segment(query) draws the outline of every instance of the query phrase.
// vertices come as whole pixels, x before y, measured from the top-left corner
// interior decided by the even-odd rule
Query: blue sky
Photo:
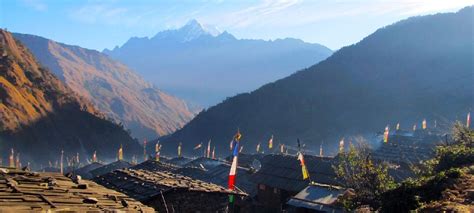
[[[328,0],[264,0],[258,1],[238,0],[234,1],[218,0],[168,0],[131,0],[127,1],[109,0],[104,1],[92,0],[85,1],[73,0],[0,0],[0,27],[6,28],[10,31],[39,35],[61,42],[99,50],[121,45],[131,37],[136,36],[140,37],[151,36],[162,30],[177,28],[184,24],[191,19],[196,19],[201,23],[215,26],[222,31],[226,30],[239,38],[273,39],[290,37],[302,39],[307,42],[320,43],[334,49],[355,43],[379,28],[408,17],[412,16],[456,11],[466,6],[474,5],[474,0]]]

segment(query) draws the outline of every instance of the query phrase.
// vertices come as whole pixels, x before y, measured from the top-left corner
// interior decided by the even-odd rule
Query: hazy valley
[[[228,32],[208,31],[197,20],[192,20],[179,29],[163,31],[150,38],[132,38],[122,45],[111,50],[104,49],[104,53],[126,64],[150,81],[165,90],[186,100],[204,107],[208,107],[217,104],[227,97],[256,89],[262,85],[287,76],[298,70],[312,65],[328,57],[333,52],[326,47],[319,44],[310,44],[298,39],[279,39],[272,41],[249,39],[238,39]]]

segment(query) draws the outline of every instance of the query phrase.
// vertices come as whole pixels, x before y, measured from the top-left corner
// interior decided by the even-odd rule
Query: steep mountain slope
[[[151,38],[132,38],[123,45],[112,50],[104,50],[105,53],[116,59],[123,62],[163,89],[187,100],[206,106],[217,104],[227,97],[243,92],[251,91],[264,84],[290,75],[296,70],[307,67],[328,57],[333,51],[321,45],[308,43],[295,39],[280,39],[273,41],[238,39],[226,32],[221,33],[211,32],[196,21],[192,20],[180,29],[163,31]]]
[[[157,136],[169,134],[181,127],[192,118],[193,114],[188,108],[185,102],[161,91],[152,86],[123,64],[113,60],[101,53],[96,51],[59,43],[38,36],[22,34],[13,35],[28,47],[41,63],[48,68],[76,93],[88,99],[102,112],[108,117],[123,123],[125,127],[131,130],[132,136],[139,138],[156,138]]]
[[[75,94],[51,73],[39,65],[27,48],[15,40],[9,32],[0,30],[0,88],[0,151],[4,160],[12,147],[21,154],[23,165],[30,161],[33,167],[37,167],[41,164],[45,165],[49,161],[57,161],[62,148],[65,152],[65,156],[72,156],[78,153],[84,156],[91,156],[95,150],[104,161],[108,158],[114,158],[118,147],[123,143],[126,157],[130,157],[134,153],[138,153],[141,148],[139,144],[135,141],[119,126],[108,121],[87,101]]]
[[[438,120],[438,124],[456,119],[464,119],[468,110],[474,108],[474,63],[473,6],[457,12],[410,18],[378,30],[358,43],[341,49],[323,62],[281,80],[268,84],[253,92],[235,96],[199,114],[189,123],[164,141],[163,149],[171,153],[175,151],[177,142],[183,142],[183,152],[192,153],[192,146],[200,142],[212,139],[220,153],[228,153],[228,142],[238,127],[243,135],[243,143],[247,150],[253,150],[258,142],[266,143],[272,133],[275,137],[275,144],[282,143],[295,145],[297,136],[314,151],[323,140],[327,149],[335,150],[337,141],[342,137],[357,134],[367,135],[380,131],[388,124],[394,125],[401,121],[401,127],[407,129],[424,118],[428,118],[428,125],[433,125],[434,119]]]

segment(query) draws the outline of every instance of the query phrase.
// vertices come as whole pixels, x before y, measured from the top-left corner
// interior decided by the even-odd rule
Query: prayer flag
[[[304,161],[304,157],[302,153],[300,151],[298,154],[298,159],[300,162],[302,168],[302,172],[303,180],[305,180],[309,178],[309,174],[306,166]]]
[[[269,149],[272,149],[273,147],[273,136],[272,134],[271,138],[270,138],[268,143]]]
[[[241,135],[239,130],[235,136],[234,135],[233,146],[233,158],[229,174],[228,185],[228,189],[233,190],[235,190],[235,179],[237,171],[238,158],[239,150],[239,142],[241,138]],[[232,203],[234,202],[234,197],[235,196],[231,195],[229,197],[229,202]]]
[[[118,152],[118,159],[119,161],[123,160],[123,151],[122,144],[121,144],[119,149]]]
[[[384,138],[383,139],[386,144],[388,142],[389,132],[389,128],[387,125],[385,128],[384,134]]]

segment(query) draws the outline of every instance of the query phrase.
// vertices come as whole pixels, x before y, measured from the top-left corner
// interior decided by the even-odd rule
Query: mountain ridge
[[[107,116],[118,122],[122,122],[125,126],[131,130],[133,136],[142,140],[147,138],[151,139],[171,133],[182,126],[191,119],[194,114],[185,102],[165,93],[146,81],[125,65],[115,61],[102,53],[77,46],[60,43],[38,36],[17,33],[13,35],[23,42],[38,58],[43,65],[47,67],[67,85],[77,93],[91,101],[95,106]]]
[[[186,39],[189,31],[186,25],[179,29],[162,31],[152,37],[132,38],[122,45],[111,50],[106,49],[102,52],[128,65],[154,83],[158,84],[162,89],[186,100],[199,104],[204,107],[218,103],[226,97],[255,89],[261,85],[287,76],[295,70],[306,67],[326,58],[333,53],[330,49],[319,44],[306,43],[298,39],[278,39],[269,41],[258,39],[238,39],[226,31],[214,36],[209,33],[203,33],[203,29],[190,39]]]
[[[26,47],[19,42],[8,31],[0,30],[0,51],[2,55],[0,59],[0,67],[2,71],[0,75],[0,111],[2,118],[0,122],[0,152],[9,153],[10,149],[14,149],[16,153],[21,153],[21,161],[25,166],[28,161],[32,167],[38,168],[42,165],[47,165],[48,160],[55,162],[63,149],[66,157],[78,154],[85,156],[81,161],[85,161],[96,150],[103,160],[114,158],[119,147],[123,145],[126,150],[125,157],[130,159],[134,153],[139,153],[141,148],[137,141],[134,141],[122,127],[109,121],[87,100],[76,94],[62,83],[55,75],[40,65]]]
[[[327,154],[336,151],[338,142],[341,138],[361,135],[377,141],[375,133],[382,131],[387,124],[393,126],[400,121],[403,129],[410,129],[413,124],[427,118],[430,126],[437,119],[439,127],[466,114],[474,106],[473,87],[473,51],[472,32],[464,26],[472,26],[473,7],[469,7],[458,12],[410,18],[380,29],[357,43],[341,49],[328,58],[306,69],[301,70],[287,77],[265,85],[254,91],[237,95],[200,113],[190,122],[180,130],[162,140],[167,152],[173,153],[175,144],[182,141],[184,153],[193,154],[192,147],[196,144],[211,139],[216,142],[216,151],[227,153],[228,142],[239,128],[243,135],[243,145],[253,150],[257,143],[266,144],[271,135],[274,135],[274,144],[282,143],[295,146],[297,137],[310,149],[317,150],[322,143]]]

